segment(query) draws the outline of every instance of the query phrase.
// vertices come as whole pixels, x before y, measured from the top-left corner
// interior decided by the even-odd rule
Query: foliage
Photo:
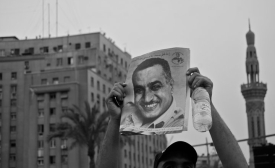
[[[70,108],[65,112],[61,115],[61,122],[57,123],[55,131],[50,133],[48,137],[48,142],[54,138],[71,139],[72,141],[69,148],[72,149],[77,145],[81,147],[88,147],[88,151],[87,155],[89,156],[90,160],[90,168],[95,167],[94,159],[95,151],[95,146],[99,147],[103,136],[107,127],[108,113],[106,112],[101,113],[96,106],[91,109],[89,103],[85,101],[85,110],[83,111],[77,106],[73,104],[73,108]]]

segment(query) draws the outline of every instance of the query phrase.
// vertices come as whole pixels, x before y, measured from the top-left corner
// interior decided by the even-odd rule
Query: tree
[[[94,168],[95,166],[94,158],[95,154],[95,147],[100,147],[100,143],[107,127],[107,120],[108,116],[109,116],[107,112],[101,113],[95,105],[92,109],[88,103],[89,102],[85,102],[85,110],[83,111],[75,105],[73,105],[73,108],[69,108],[68,111],[64,112],[61,116],[61,122],[57,123],[55,131],[49,134],[48,141],[52,140],[54,138],[69,139],[73,140],[69,148],[70,149],[74,148],[75,146],[86,147],[89,149],[87,154],[90,159],[90,168]]]

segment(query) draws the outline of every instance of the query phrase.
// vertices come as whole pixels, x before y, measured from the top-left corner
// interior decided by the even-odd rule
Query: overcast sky
[[[246,40],[245,35],[248,30],[248,18],[250,18],[252,30],[255,34],[255,41],[260,67],[260,81],[267,83],[268,90],[265,99],[265,118],[266,134],[275,134],[275,103],[271,102],[275,95],[274,63],[275,59],[275,0],[260,1],[252,0],[244,0],[240,1],[234,0],[227,1],[213,0],[168,0],[72,0],[58,0],[58,36],[71,35],[76,34],[101,31],[106,33],[121,49],[125,49],[134,57],[156,50],[173,47],[181,47],[190,48],[191,54],[191,66],[200,68],[201,73],[209,77],[214,82],[213,101],[217,109],[237,139],[243,139],[248,138],[248,133],[245,101],[240,90],[240,85],[247,82],[245,67]],[[52,37],[56,37],[56,0],[44,0],[44,33],[42,14],[43,5],[42,0],[0,0],[0,36],[16,36],[21,39],[28,38],[34,38],[40,35],[48,36],[49,31]],[[175,135],[171,141],[171,135],[167,137],[170,142],[180,140],[188,141],[191,145],[204,143],[206,138],[212,142],[209,133],[200,133],[195,131],[190,117],[189,131]],[[247,159],[249,158],[249,151],[247,143],[243,141],[240,145]],[[206,153],[206,147],[195,148],[199,154]],[[275,145],[275,137],[266,139]]]

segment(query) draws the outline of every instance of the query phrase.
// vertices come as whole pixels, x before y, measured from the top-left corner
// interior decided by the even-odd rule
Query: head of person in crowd
[[[174,81],[172,77],[170,68],[169,63],[165,60],[161,58],[149,58],[144,61],[137,66],[133,73],[132,77],[132,81],[134,88],[134,102],[139,112],[139,116],[145,124],[153,121],[167,111],[172,103],[173,99],[172,93],[173,91],[173,87]]]
[[[191,145],[187,143],[182,141],[178,141],[170,145],[167,149],[160,153],[159,153],[155,156],[154,167],[155,168],[195,168],[198,156],[196,151],[195,150]]]

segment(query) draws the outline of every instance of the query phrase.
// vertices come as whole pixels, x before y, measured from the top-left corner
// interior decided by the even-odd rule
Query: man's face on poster
[[[171,93],[173,86],[172,80],[167,79],[167,74],[166,76],[162,66],[158,64],[152,66],[145,69],[139,71],[135,74],[133,82],[134,88],[134,95],[135,103],[138,108],[140,112],[141,117],[145,120],[150,120],[150,121],[155,119],[162,115],[170,106],[172,102],[172,93]]]

